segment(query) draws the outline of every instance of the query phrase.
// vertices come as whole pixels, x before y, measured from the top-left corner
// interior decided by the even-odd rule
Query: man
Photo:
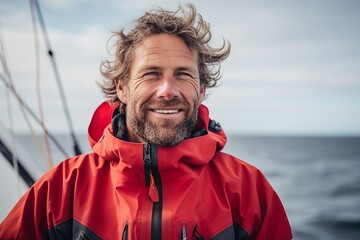
[[[211,38],[208,24],[197,14],[194,6],[189,5],[173,13],[159,9],[147,13],[138,20],[136,25],[128,34],[123,30],[115,34],[117,38],[115,60],[102,63],[102,72],[106,80],[100,86],[110,101],[102,104],[95,112],[89,127],[89,138],[93,152],[66,160],[39,179],[21,199],[0,226],[0,239],[213,239],[291,239],[291,230],[283,207],[277,195],[261,173],[254,167],[221,151],[226,142],[226,137],[220,125],[209,118],[208,110],[202,103],[207,88],[215,86],[219,76],[219,63],[229,55],[230,47],[225,44],[220,48],[213,48],[208,45]]]

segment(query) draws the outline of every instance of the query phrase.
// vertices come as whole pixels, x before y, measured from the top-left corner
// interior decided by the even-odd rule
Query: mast
[[[75,133],[71,119],[69,110],[64,91],[60,76],[54,56],[54,52],[51,47],[49,38],[48,37],[45,25],[44,19],[43,19],[39,4],[37,0],[32,0],[32,1],[35,5],[36,10],[38,15],[40,25],[44,36],[45,42],[53,69],[55,76],[56,82],[57,82],[60,95],[62,101],[65,114],[68,125],[73,142],[73,146],[75,155],[77,155],[81,154],[81,151],[77,141]]]

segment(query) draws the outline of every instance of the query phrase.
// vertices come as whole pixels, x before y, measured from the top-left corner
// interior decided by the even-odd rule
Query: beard
[[[193,110],[187,102],[176,99],[165,101],[164,100],[158,101],[151,101],[141,106],[139,112],[136,112],[134,101],[129,107],[132,109],[127,109],[127,116],[126,114],[127,121],[134,132],[139,138],[146,142],[155,144],[161,146],[173,146],[178,144],[184,140],[190,137],[192,130],[194,129],[198,119],[198,101],[195,99]],[[150,105],[158,107],[163,107],[182,106],[185,118],[179,124],[165,118],[154,123],[149,120],[147,114]]]

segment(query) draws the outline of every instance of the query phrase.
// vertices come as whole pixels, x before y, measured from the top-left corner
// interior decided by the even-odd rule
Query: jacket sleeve
[[[0,239],[48,239],[47,230],[64,221],[71,218],[71,207],[74,189],[74,183],[77,176],[77,171],[73,171],[69,164],[65,161],[48,172],[34,183],[34,184],[21,198],[0,225]]]
[[[31,187],[22,197],[17,203],[4,220],[0,225],[0,239],[44,239],[42,232],[46,231],[47,222],[46,218],[47,194],[46,183],[43,183],[40,187],[35,186]],[[38,185],[40,184],[34,183]]]
[[[270,185],[264,177],[261,177],[260,183],[258,183],[258,191],[261,191],[261,195],[259,192],[259,207],[258,218],[262,220],[258,224],[254,229],[254,235],[251,239],[255,239],[260,240],[264,239],[271,240],[269,239],[283,240],[287,240],[292,239],[292,234],[291,229],[285,210],[281,201],[277,194]]]
[[[288,240],[292,239],[292,234],[290,225],[284,208],[279,197],[262,173],[254,167],[245,165],[242,170],[238,173],[242,176],[235,189],[240,189],[240,192],[233,192],[232,203],[233,209],[232,209],[235,222],[241,226],[249,234],[247,239],[266,240]]]

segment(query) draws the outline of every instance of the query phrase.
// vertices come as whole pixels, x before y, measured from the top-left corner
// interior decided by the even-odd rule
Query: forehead
[[[146,38],[135,47],[134,52],[134,57],[135,63],[149,64],[150,63],[155,64],[159,62],[176,60],[178,62],[191,62],[192,64],[197,63],[198,57],[197,51],[188,47],[184,40],[180,37],[172,34],[162,33],[163,34],[152,35]]]

